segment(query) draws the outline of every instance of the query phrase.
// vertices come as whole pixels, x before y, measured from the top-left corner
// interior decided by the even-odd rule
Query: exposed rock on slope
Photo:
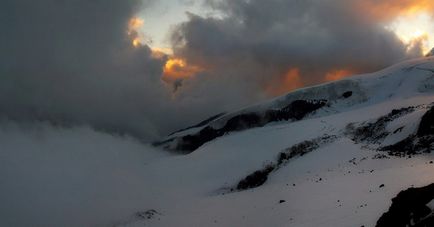
[[[207,119],[200,122],[192,126],[187,127],[176,131],[169,134],[168,136],[170,136],[176,133],[184,131],[195,128],[204,126],[208,124],[210,122],[224,115],[226,113],[219,113],[219,114],[212,116]]]
[[[420,124],[419,123],[419,128],[417,132],[417,136],[421,137],[426,136],[433,136],[434,134],[434,105],[431,109],[426,112],[422,118]]]
[[[394,144],[380,148],[380,150],[387,151],[391,154],[398,155],[408,155],[420,153],[429,153],[433,150],[434,140],[434,106],[425,113],[422,117],[418,128],[416,133],[410,135],[406,138]]]
[[[388,212],[384,213],[380,218],[377,223],[376,227],[408,227],[406,226],[415,227],[425,227],[434,226],[434,220],[433,211],[431,207],[426,205],[434,200],[434,183],[425,187],[419,188],[410,188],[406,190],[400,192],[396,197],[392,199],[392,204]]]
[[[219,128],[216,128],[212,126],[207,126],[195,134],[187,135],[177,138],[175,150],[186,152],[191,152],[207,142],[231,132],[244,130],[257,127],[261,127],[271,122],[287,120],[297,121],[302,119],[309,114],[323,107],[327,104],[327,100],[295,100],[288,105],[281,109],[276,109],[268,110],[264,113],[257,113],[253,112],[236,115],[227,120],[224,126]]]
[[[382,141],[389,133],[386,129],[387,124],[396,119],[410,113],[414,111],[415,107],[405,107],[407,108],[394,109],[386,115],[382,116],[373,122],[364,123],[362,126],[355,128],[353,124],[348,125],[347,128],[353,140],[358,143],[362,142],[369,143],[378,143]]]
[[[235,189],[238,190],[244,190],[258,187],[262,185],[267,181],[269,174],[281,168],[290,160],[297,157],[302,156],[317,149],[321,146],[334,141],[337,139],[337,136],[331,135],[324,135],[324,136],[311,140],[304,141],[300,143],[294,145],[290,147],[279,153],[278,157],[276,162],[269,163],[262,169],[258,170],[247,176],[238,183]]]

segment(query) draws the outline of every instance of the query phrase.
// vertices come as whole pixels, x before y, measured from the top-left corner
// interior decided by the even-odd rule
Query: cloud
[[[331,78],[332,73],[341,71],[357,73],[375,71],[407,58],[421,56],[420,43],[416,43],[411,50],[391,31],[384,28],[386,17],[376,17],[378,9],[388,6],[396,7],[392,14],[396,16],[402,9],[396,1],[380,1],[377,6],[373,1],[354,1],[332,0],[319,1],[275,0],[268,1],[254,0],[247,1],[209,0],[207,5],[220,13],[221,17],[206,17],[190,14],[188,21],[179,25],[172,35],[172,43],[176,55],[204,68],[208,69],[205,77],[213,77],[232,82],[227,74],[241,78],[238,88],[240,96],[252,96],[251,89],[274,95],[305,85],[316,84]],[[292,85],[288,80],[288,72],[295,68],[298,70],[298,76]],[[277,86],[275,92],[268,92],[271,86],[267,85],[271,81],[287,85],[287,89]],[[205,78],[202,73],[197,80]]]
[[[89,1],[85,0],[63,1],[42,0],[38,1],[17,1],[7,0],[2,2],[0,9],[2,34],[0,41],[0,115],[17,120],[47,120],[64,124],[87,124],[99,129],[122,133],[129,133],[148,140],[167,131],[168,127],[164,121],[174,122],[163,118],[170,115],[170,94],[161,79],[165,62],[164,56],[159,58],[153,57],[152,50],[146,45],[134,47],[128,29],[130,21],[140,9],[152,3],[151,1],[128,0],[124,1],[110,0]],[[168,113],[161,117],[161,112]]]
[[[380,20],[385,21],[389,20],[393,20],[396,15],[407,15],[416,13],[422,11],[428,12],[433,14],[434,6],[434,2],[430,0],[398,0],[394,1],[388,0],[357,0],[355,4],[356,4],[358,10],[363,11],[367,13],[369,18],[373,19],[377,21]]]
[[[87,125],[96,129],[118,134],[129,134],[146,141],[154,140],[172,131],[193,123],[223,110],[236,107],[242,102],[227,101],[215,94],[221,92],[220,82],[203,81],[198,84],[171,79],[169,75],[183,75],[189,72],[201,72],[200,68],[194,66],[180,67],[176,64],[165,68],[169,59],[164,53],[152,50],[142,39],[137,27],[146,26],[146,22],[134,18],[145,9],[154,5],[156,1],[126,0],[99,0],[91,1],[85,0],[63,1],[44,0],[38,1],[27,0],[19,1],[7,0],[2,2],[0,9],[2,34],[0,41],[0,117],[22,122],[47,121],[57,125]],[[182,83],[185,94],[176,95],[172,94]],[[169,79],[175,86],[168,84]],[[203,86],[204,83],[214,87]],[[214,90],[214,97],[210,95]]]
[[[7,0],[2,2],[0,8],[2,35],[0,39],[0,116],[22,122],[47,121],[59,125],[87,125],[96,129],[119,134],[127,134],[148,141],[222,111],[232,110],[302,86],[319,83],[334,78],[339,78],[347,72],[355,73],[373,71],[409,57],[419,55],[421,42],[414,41],[411,51],[390,31],[381,25],[388,17],[376,16],[378,9],[391,4],[400,9],[394,2],[384,0],[377,4],[368,5],[373,1],[345,1],[341,0],[307,1],[293,0],[251,1],[207,0],[205,6],[214,11],[208,16],[200,16],[188,13],[188,21],[175,25],[170,35],[175,57],[151,49],[142,38],[140,32],[131,31],[131,19],[158,2],[151,0],[101,0],[89,1],[85,0],[63,1],[44,0],[36,1],[27,0],[19,1]],[[139,21],[134,25],[146,24]]]
[[[128,137],[121,138],[98,132],[88,127],[58,128],[41,123],[29,124],[23,124],[7,121],[1,121],[0,128],[0,143],[2,147],[0,157],[0,179],[1,183],[0,192],[0,226],[113,226],[117,224],[127,223],[136,212],[144,211],[155,207],[152,196],[154,191],[152,184],[155,180],[146,165],[169,154],[154,149]]]

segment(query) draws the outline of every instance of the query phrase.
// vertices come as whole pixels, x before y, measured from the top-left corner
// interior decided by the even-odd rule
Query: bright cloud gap
[[[434,45],[434,19],[431,15],[426,12],[418,12],[409,15],[405,15],[397,17],[392,23],[386,26],[386,30],[387,29],[394,32],[400,40],[410,48],[415,44],[420,43],[422,50],[424,54],[428,53]]]

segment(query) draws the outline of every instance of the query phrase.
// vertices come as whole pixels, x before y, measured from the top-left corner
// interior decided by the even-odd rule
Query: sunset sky
[[[298,88],[340,79],[350,75],[373,72],[403,60],[422,56],[434,47],[434,0],[323,0],[319,1],[283,0],[137,0],[54,1],[48,0],[35,1],[27,0],[19,1],[7,0],[2,2],[0,23],[4,31],[0,37],[0,90],[1,114],[15,118],[76,122],[107,130],[115,129],[148,140],[158,137],[178,128],[183,127],[220,112],[241,108],[288,92]]]
[[[196,0],[162,0],[155,2],[148,8],[139,13],[138,17],[146,21],[146,26],[143,26],[139,29],[150,39],[148,44],[152,47],[168,51],[170,52],[171,46],[169,35],[171,29],[180,22],[188,20],[187,12],[202,16],[219,17],[225,14],[214,11],[212,7],[206,7],[204,1]],[[403,42],[408,43],[419,38],[425,39],[423,44],[424,52],[428,51],[434,44],[434,40],[433,36],[434,32],[433,19],[430,14],[431,10],[431,4],[427,1],[407,1],[410,5],[404,5],[402,10],[386,20],[382,23],[386,29],[393,31]],[[376,11],[387,11],[388,4],[382,4],[379,9],[373,9]],[[393,3],[389,6],[393,8],[398,3]]]
[[[143,23],[137,29],[140,34],[141,42],[157,52],[162,52],[169,56],[164,72],[164,80],[169,83],[177,83],[176,88],[180,85],[179,81],[193,78],[196,75],[207,71],[206,62],[199,65],[190,65],[195,61],[173,52],[174,43],[173,36],[182,24],[187,25],[192,25],[193,19],[200,19],[208,22],[223,23],[227,20],[233,19],[232,29],[241,29],[234,32],[242,32],[248,25],[244,24],[245,28],[233,26],[244,18],[236,18],[239,16],[252,16],[251,20],[255,16],[268,16],[261,14],[274,13],[266,9],[280,4],[286,8],[292,3],[296,9],[298,5],[321,5],[317,3],[300,4],[296,1],[273,1],[263,4],[259,1],[219,1],[213,0],[209,1],[193,0],[163,0],[150,2],[147,7],[141,10],[137,15]],[[364,25],[368,28],[375,27],[385,34],[380,35],[394,36],[405,50],[403,58],[426,54],[434,47],[434,21],[432,16],[433,4],[428,0],[375,1],[364,1],[354,0],[341,4],[349,8],[337,9],[349,12],[353,10],[358,11],[354,16],[356,20],[369,21],[370,24],[358,25],[362,30]],[[284,72],[279,75],[277,79],[273,78],[262,86],[267,95],[278,95],[305,85],[313,84],[323,81],[336,80],[357,73],[368,72],[383,66],[382,64],[371,68],[375,63],[369,63],[361,67],[351,65],[328,69],[324,71],[314,72],[322,75],[312,81],[308,79],[298,78],[303,77],[298,66],[291,66]],[[296,30],[290,30],[292,21],[285,21],[284,15],[270,22],[282,27],[277,29],[284,28],[287,22],[288,33]],[[339,1],[325,1],[324,4],[337,5]],[[224,31],[210,31],[217,33],[215,37],[219,37]],[[203,37],[207,36],[209,31],[204,30]],[[307,24],[314,24],[318,21],[312,20]],[[320,35],[317,40],[312,41],[321,42]],[[252,15],[242,15],[242,13],[251,13]],[[262,8],[254,9],[255,6],[261,6]],[[290,41],[292,34],[287,34]],[[372,47],[379,44],[372,42]],[[259,10],[257,12],[246,10]],[[241,45],[233,43],[229,45]],[[367,62],[360,62],[361,65]],[[288,10],[289,15],[292,10]],[[296,18],[294,24],[298,22]],[[291,65],[291,61],[286,64]]]
[[[152,3],[149,8],[143,10],[137,16],[145,21],[147,26],[143,26],[139,29],[150,39],[148,45],[166,51],[170,53],[171,45],[169,35],[171,29],[177,24],[188,20],[187,12],[202,16],[217,17],[224,16],[224,12],[213,10],[213,7],[207,7],[206,2],[202,0],[161,0]],[[382,1],[384,2],[375,7],[375,2],[369,7],[373,7],[373,12],[381,15],[386,15],[385,11],[391,11],[398,10],[398,12],[391,12],[392,15],[384,21],[379,21],[385,28],[394,32],[404,43],[408,44],[412,41],[423,38],[423,52],[429,51],[434,45],[434,24],[432,16],[429,12],[432,12],[432,4],[428,1],[400,1],[392,2]]]

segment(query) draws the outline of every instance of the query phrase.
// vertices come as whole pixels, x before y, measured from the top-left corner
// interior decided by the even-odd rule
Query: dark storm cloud
[[[3,30],[0,39],[0,115],[19,120],[47,120],[59,123],[81,123],[107,130],[132,133],[144,138],[156,133],[161,125],[156,126],[161,111],[167,103],[168,95],[160,79],[165,59],[156,59],[151,57],[151,50],[146,46],[134,49],[127,34],[128,22],[142,6],[151,3],[137,0],[75,0],[71,1],[61,0],[27,0],[5,0],[0,5],[0,26]]]
[[[238,106],[245,97],[228,100],[215,94],[221,91],[219,83],[211,81],[205,87],[203,80],[200,85],[190,84],[183,86],[184,94],[173,96],[173,87],[162,81],[163,70],[167,57],[152,58],[152,50],[146,45],[137,48],[132,46],[132,38],[128,33],[128,21],[139,12],[157,1],[125,0],[38,0],[5,0],[0,5],[0,26],[2,30],[0,37],[0,118],[7,118],[22,122],[33,121],[46,121],[62,125],[86,125],[106,131],[132,135],[147,141],[156,138],[176,129],[192,124],[217,112]],[[236,88],[239,83],[234,83],[233,94],[237,97]]]
[[[208,76],[225,77],[228,73],[245,79],[240,88],[249,83],[249,88],[255,86],[260,87],[284,77],[290,69],[298,68],[303,85],[318,83],[325,80],[325,76],[328,72],[344,69],[353,72],[370,72],[392,64],[409,57],[420,55],[418,44],[413,51],[407,52],[406,46],[391,32],[385,29],[381,20],[358,6],[364,1],[328,0],[321,1],[303,0],[272,0],[268,1],[258,0],[208,0],[208,5],[218,11],[222,17],[202,17],[190,14],[189,21],[179,25],[172,36],[172,42],[175,48],[175,53],[187,59],[194,64],[204,65],[211,69]],[[394,5],[393,1],[380,1]]]

